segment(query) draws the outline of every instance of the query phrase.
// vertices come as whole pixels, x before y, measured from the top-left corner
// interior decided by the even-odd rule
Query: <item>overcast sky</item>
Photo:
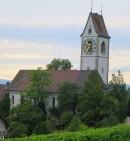
[[[26,0],[0,0],[0,79],[8,79],[12,80],[17,73],[21,69],[36,69],[37,67],[41,67],[45,68],[46,64],[50,63],[53,58],[60,58],[69,59],[73,65],[73,69],[80,69],[80,48],[81,46],[80,35],[82,32],[86,23],[87,19],[91,9],[91,0]],[[111,37],[110,44],[110,65],[109,69],[111,74],[117,72],[117,70],[122,70],[126,83],[130,84],[130,7],[130,0],[108,0],[110,1],[102,0],[93,0],[93,12],[101,14],[101,5],[103,5],[103,15],[108,32]]]

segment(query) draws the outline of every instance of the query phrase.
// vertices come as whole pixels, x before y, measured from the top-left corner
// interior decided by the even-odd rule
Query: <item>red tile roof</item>
[[[51,80],[52,78],[52,84],[49,86],[48,91],[51,92],[57,92],[57,85],[64,83],[65,81],[69,81],[74,82],[79,86],[77,87],[82,87],[84,83],[87,79],[88,79],[89,75],[93,72],[89,70],[51,70],[53,71],[48,71],[52,73]],[[20,70],[13,80],[9,86],[8,90],[11,91],[22,91],[26,89],[30,84],[29,78],[29,74],[30,70]]]
[[[0,84],[0,101],[2,101],[4,97],[5,93],[5,89],[6,90],[8,86],[3,84]]]

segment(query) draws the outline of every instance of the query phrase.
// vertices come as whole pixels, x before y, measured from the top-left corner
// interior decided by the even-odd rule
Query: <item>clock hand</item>
[[[89,51],[90,47],[91,47],[89,43],[87,41],[87,53]]]

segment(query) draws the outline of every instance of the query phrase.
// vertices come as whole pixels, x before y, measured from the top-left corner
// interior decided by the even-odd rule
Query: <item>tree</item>
[[[8,136],[11,137],[16,137],[29,136],[33,133],[35,133],[36,128],[38,128],[39,123],[42,122],[45,117],[43,117],[42,110],[35,106],[34,106],[32,102],[28,101],[26,101],[26,102],[22,104],[12,108],[10,112],[10,114],[8,118],[9,118],[9,121],[10,125],[8,129]]]
[[[31,83],[29,87],[21,94],[24,98],[24,99],[21,104],[11,109],[11,111],[9,117],[9,121],[10,125],[8,129],[9,135],[7,136],[12,137],[16,137],[29,136],[33,134],[38,134],[49,133],[53,130],[51,122],[48,120],[46,108],[48,96],[47,88],[51,83],[51,73],[46,71],[42,70],[42,68],[37,68],[39,69],[30,71],[29,75],[30,83]]]
[[[64,82],[63,84],[59,85],[58,94],[58,108],[61,109],[63,110],[61,111],[71,111],[74,113],[72,114],[76,114],[77,105],[78,105],[79,94],[80,94],[78,86],[74,83],[72,82]]]
[[[108,91],[109,95],[110,95],[115,98],[119,101],[119,117],[118,117],[120,122],[123,123],[121,122],[125,122],[124,121],[127,116],[127,112],[128,96],[126,86],[126,84],[124,82],[123,76],[121,72],[122,71],[118,71],[117,77],[115,74],[112,74],[112,79],[109,83],[109,87]]]
[[[119,114],[119,103],[117,99],[112,97],[109,95],[105,94],[102,98],[100,102],[100,115],[102,118],[106,117],[107,119],[110,115],[114,115],[118,116]]]
[[[130,116],[130,88],[127,89],[128,99],[127,112],[127,116]]]
[[[70,123],[72,119],[74,116],[75,115],[71,112],[63,112],[60,117],[60,125],[62,128],[63,129],[67,127]]]
[[[100,106],[99,108],[100,102],[104,94],[103,87],[103,83],[99,75],[96,71],[93,71],[91,75],[90,75],[88,80],[85,83],[83,88],[81,98],[80,96],[80,101],[79,106],[81,119],[82,119],[84,123],[85,123],[89,126],[94,126],[98,120],[100,120],[99,114],[100,112]]]
[[[0,116],[1,114],[3,118],[7,118],[9,114],[10,108],[10,102],[9,93],[5,93],[5,95],[3,101],[0,102]]]
[[[29,76],[31,84],[30,87],[27,88],[23,95],[26,96],[27,99],[29,99],[34,102],[34,105],[38,107],[43,111],[45,115],[47,114],[46,110],[47,98],[48,95],[47,88],[51,83],[51,73],[46,71],[42,70],[42,68],[38,68],[37,70],[33,70],[31,71]]]
[[[100,111],[99,115],[101,120],[98,122],[96,126],[98,127],[111,126],[117,125],[119,122],[118,118],[119,112],[119,104],[118,100],[114,98],[109,95],[105,94],[102,98],[99,106],[100,107]]]
[[[51,62],[51,63],[46,65],[47,70],[70,70],[72,66],[70,61],[67,59],[58,59],[54,58]]]
[[[110,115],[114,115],[115,117],[115,118],[112,119],[116,119],[116,116],[118,113],[118,101],[113,99],[111,96],[107,95],[106,91],[105,91],[103,82],[101,78],[97,72],[95,71],[93,71],[91,75],[90,75],[88,80],[85,82],[80,99],[79,105],[80,115],[81,118],[84,123],[91,127],[99,127],[102,125],[102,121],[106,118],[109,118]],[[110,125],[108,121],[107,121],[106,125],[109,124],[108,126]],[[103,123],[105,126],[105,121]],[[116,120],[115,122],[117,122]]]

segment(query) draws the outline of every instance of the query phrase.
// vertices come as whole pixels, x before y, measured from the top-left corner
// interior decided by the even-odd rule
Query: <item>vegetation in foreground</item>
[[[85,131],[73,132],[68,132],[56,134],[42,135],[33,135],[29,137],[19,138],[14,138],[5,140],[8,141],[130,141],[130,126],[126,125],[118,125],[120,126],[107,127],[95,129],[90,129]]]
[[[80,88],[73,82],[65,82],[59,85],[58,94],[58,106],[48,109],[47,110],[48,97],[47,99],[48,93],[47,87],[52,83],[51,76],[53,75],[48,71],[43,71],[41,67],[36,70],[32,70],[29,76],[31,84],[22,94],[23,98],[21,104],[11,109],[9,116],[7,117],[9,124],[8,132],[7,137],[12,138],[30,136],[34,134],[48,134],[52,133],[56,130],[61,132],[66,131],[84,131],[90,127],[95,128],[111,126],[117,125],[119,123],[123,123],[127,116],[127,108],[129,109],[130,98],[128,95],[128,91],[124,82],[122,73],[119,71],[117,76],[113,73],[112,78],[107,88],[108,89],[104,89],[104,85],[99,74],[95,71],[90,75],[88,80],[84,83],[84,87]],[[60,70],[64,68],[66,70],[71,69],[70,61],[58,59],[54,59],[50,65],[49,63],[47,69],[49,70],[53,69],[54,70],[58,69]],[[46,113],[50,112],[50,114]]]

